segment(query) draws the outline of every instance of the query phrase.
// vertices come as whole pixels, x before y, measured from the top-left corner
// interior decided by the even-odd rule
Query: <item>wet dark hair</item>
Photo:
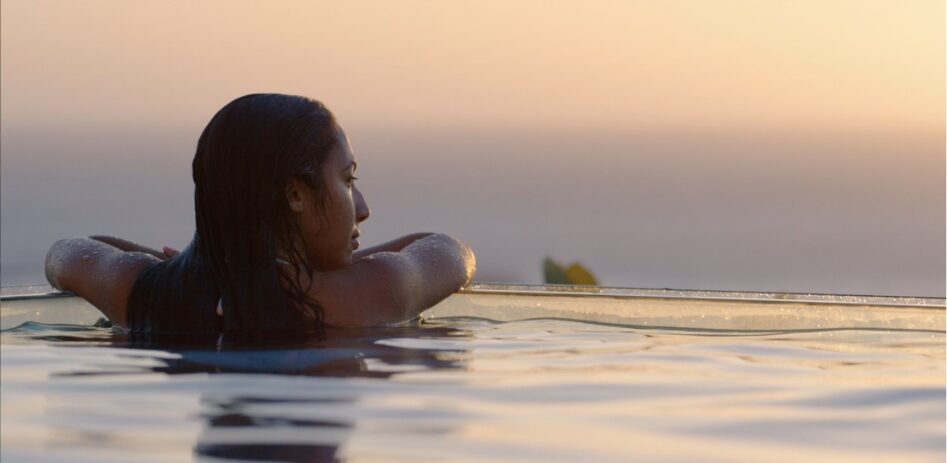
[[[324,203],[317,209],[324,212],[326,198],[322,166],[337,143],[337,126],[334,116],[321,102],[304,97],[274,94],[253,94],[241,97],[224,106],[211,120],[200,137],[192,166],[195,186],[195,210],[197,230],[194,240],[179,256],[147,267],[136,280],[128,304],[130,329],[140,332],[218,332],[239,333],[319,330],[323,322],[323,308],[300,283],[303,272],[311,276],[312,264],[299,248],[300,232],[298,220],[290,208],[285,193],[288,182],[295,177],[307,184]],[[217,300],[222,301],[223,318],[216,316]]]

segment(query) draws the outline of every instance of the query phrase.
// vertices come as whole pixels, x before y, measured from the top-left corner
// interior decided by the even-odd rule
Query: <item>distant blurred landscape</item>
[[[541,283],[541,259],[547,255],[583,262],[607,286],[944,296],[945,239],[943,135],[897,137],[880,135],[704,133],[585,133],[386,131],[347,127],[359,164],[359,182],[373,213],[361,229],[366,245],[422,229],[456,234],[475,248],[479,263],[478,281]],[[3,132],[2,229],[2,285],[43,282],[42,264],[46,248],[58,238],[103,233],[126,237],[154,246],[185,246],[194,231],[190,162],[200,127],[187,130],[149,131],[72,131],[65,129]]]

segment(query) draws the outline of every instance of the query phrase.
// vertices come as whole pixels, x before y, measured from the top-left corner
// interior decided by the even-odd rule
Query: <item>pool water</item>
[[[945,461],[945,335],[942,329],[798,329],[790,330],[662,329],[554,318],[509,321],[447,316],[410,326],[370,330],[329,331],[322,336],[247,346],[225,340],[136,340],[108,329],[84,325],[24,323],[0,333],[2,372],[0,454],[2,461],[126,462],[131,461],[280,461],[540,462],[717,461]]]

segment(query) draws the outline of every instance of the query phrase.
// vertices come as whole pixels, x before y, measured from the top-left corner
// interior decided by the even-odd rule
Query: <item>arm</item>
[[[101,235],[90,236],[89,238],[112,246],[122,251],[131,252],[141,252],[153,255],[159,259],[164,260],[179,252],[165,246],[162,251],[160,251],[126,240],[120,238]]]
[[[398,252],[419,239],[432,235],[434,233],[415,233],[398,238],[372,247],[357,251],[353,255],[353,262],[358,261],[370,255],[382,252]]]
[[[90,302],[116,325],[127,326],[127,301],[136,277],[147,266],[160,260],[154,255],[140,251],[126,251],[97,239],[87,238],[77,238],[57,241],[50,249],[46,257],[46,275],[50,284],[56,288],[74,293]]]
[[[368,326],[402,322],[410,319],[444,299],[454,292],[469,284],[475,274],[476,262],[475,257],[469,246],[447,235],[441,234],[431,234],[415,240],[398,252],[379,252],[361,260],[348,267],[330,272],[315,274],[316,281],[309,293],[325,307],[325,324],[332,326]]]

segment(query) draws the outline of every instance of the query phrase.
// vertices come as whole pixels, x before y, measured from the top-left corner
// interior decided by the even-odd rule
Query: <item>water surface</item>
[[[945,339],[943,331],[854,330],[750,332],[657,330],[548,319],[499,323],[477,318],[447,318],[412,327],[332,332],[316,338],[250,346],[224,340],[134,340],[105,328],[30,323],[2,332],[2,457],[4,461],[364,461],[750,461],[944,461],[945,437]]]

